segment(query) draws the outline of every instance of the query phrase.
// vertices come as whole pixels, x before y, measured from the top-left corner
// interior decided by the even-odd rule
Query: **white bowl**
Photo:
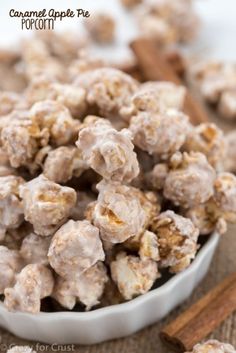
[[[188,269],[174,276],[161,286],[147,293],[128,302],[121,304],[98,309],[90,312],[68,312],[42,313],[35,315],[17,312],[13,313],[7,311],[1,303],[0,305],[0,326],[6,329],[16,335],[25,339],[48,343],[69,344],[93,344],[112,339],[127,336],[163,318],[173,309],[187,298],[198,284],[203,278],[207,272],[219,240],[219,235],[214,233],[200,250],[195,259]]]

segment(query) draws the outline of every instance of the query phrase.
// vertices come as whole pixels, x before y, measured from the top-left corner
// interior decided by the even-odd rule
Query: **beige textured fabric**
[[[78,346],[74,348],[74,352],[79,353],[145,353],[166,353],[171,351],[163,346],[159,339],[159,332],[165,323],[175,317],[181,312],[209,290],[227,275],[236,270],[236,226],[230,228],[227,234],[222,237],[221,241],[216,253],[208,274],[201,284],[197,288],[189,300],[169,315],[165,320],[145,329],[138,333],[130,337],[92,346]],[[231,343],[236,347],[236,313],[229,318],[210,336],[220,340]],[[4,330],[0,329],[0,335],[1,339],[0,343],[0,353],[4,352],[5,347],[13,344],[20,345],[33,345],[37,350],[37,352],[43,351],[50,352],[55,352],[55,348],[38,346],[34,343],[19,339]]]

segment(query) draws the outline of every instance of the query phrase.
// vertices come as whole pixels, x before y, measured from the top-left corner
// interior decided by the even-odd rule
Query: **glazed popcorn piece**
[[[213,198],[220,212],[225,220],[229,222],[236,223],[236,176],[230,173],[222,173],[217,176],[217,177],[214,184],[214,190],[215,188],[214,196]]]
[[[178,86],[172,83],[168,82],[148,82],[142,84],[131,97],[129,105],[121,110],[122,116],[128,120],[133,116],[136,115],[140,112],[146,112],[155,113],[164,112],[169,109],[173,109],[180,110],[183,108],[185,98],[186,90],[183,86]]]
[[[203,123],[193,128],[188,135],[185,143],[184,148],[187,152],[191,152],[191,151],[204,153],[207,158],[209,162],[214,168],[218,169],[222,169],[223,160],[225,159],[226,155],[226,145],[223,132],[216,125],[212,123]]]
[[[46,100],[34,104],[30,111],[30,115],[32,122],[38,125],[42,130],[46,130],[50,137],[50,142],[54,145],[59,146],[67,144],[75,141],[78,131],[79,124],[80,124],[78,120],[73,119],[68,109],[64,105],[59,102],[51,100]]]
[[[87,270],[82,274],[81,274],[77,280],[66,278],[58,277],[56,283],[53,294],[54,299],[55,299],[64,307],[68,309],[72,310],[78,301],[86,306],[86,310],[90,310],[95,305],[99,304],[101,298],[104,291],[105,285],[108,280],[107,272],[105,267],[102,262],[98,262]]]
[[[27,346],[14,346],[14,347],[8,350],[7,353],[36,353],[36,351],[35,351],[29,347]]]
[[[235,353],[236,351],[232,345],[225,343],[220,342],[216,340],[209,340],[204,343],[195,345],[193,348],[192,352],[187,352],[190,353]]]
[[[4,293],[5,288],[10,287],[14,284],[16,274],[21,270],[24,265],[23,261],[18,251],[14,250],[9,250],[6,246],[0,245],[0,271],[1,275],[0,282],[0,294]]]
[[[77,222],[70,220],[62,226],[54,235],[48,252],[49,262],[53,269],[62,277],[77,280],[80,275],[94,265],[97,261],[103,261],[105,257],[101,241],[99,235],[99,229],[86,220]]]
[[[226,147],[227,151],[226,156],[224,162],[224,169],[229,172],[236,173],[236,132],[234,129],[232,132],[228,133],[225,137]]]
[[[140,244],[139,255],[141,259],[145,259],[147,258],[151,259],[155,261],[159,261],[160,259],[159,248],[157,235],[154,233],[146,230],[142,236],[140,240]]]
[[[10,166],[10,164],[7,152],[2,148],[4,147],[0,147],[0,177],[9,176],[9,175],[13,175],[17,174],[15,169]]]
[[[187,268],[190,264],[191,260],[195,258],[196,252],[198,248],[197,242],[199,234],[199,231],[190,220],[181,216],[177,214],[172,211],[168,210],[168,211],[161,213],[154,221],[150,229],[157,235],[159,247],[160,259],[160,266],[166,268],[164,267],[169,267],[170,272],[175,273],[182,271]]]
[[[95,13],[94,15],[89,18],[87,18],[84,22],[85,27],[93,40],[98,43],[103,44],[110,43],[114,41],[115,37],[115,21],[114,19],[111,15],[102,13]]]
[[[116,115],[121,115],[122,110],[129,102],[129,97],[135,92],[139,85],[137,81],[130,76],[117,69],[111,68],[101,68],[93,70],[87,71],[80,75],[78,77],[75,82],[76,85],[85,89],[86,91],[86,98],[89,105],[97,107],[101,116],[112,118]]]
[[[6,230],[11,229],[17,228],[24,220],[24,215],[23,211],[22,202],[20,198],[19,193],[20,186],[22,186],[25,182],[23,178],[16,176],[10,175],[8,176],[4,176],[0,177],[0,212],[1,216],[0,219],[0,240],[3,240],[5,236]]]
[[[189,208],[203,203],[210,199],[214,191],[213,186],[216,176],[215,170],[211,167],[204,154],[197,152],[192,152],[188,153],[184,152],[183,154],[177,153],[172,156],[170,164],[171,169],[166,178],[164,188],[164,196],[178,206]]]
[[[51,240],[51,237],[42,237],[34,233],[30,233],[23,239],[22,244],[20,250],[20,254],[21,256],[27,264],[37,264],[48,265],[49,263],[47,255]]]
[[[4,292],[5,297],[4,304],[8,310],[13,311],[19,311],[31,313],[36,314],[40,312],[41,299],[51,295],[53,290],[54,282],[53,276],[51,270],[43,265],[37,264],[29,264],[23,268],[21,272],[17,275],[16,280],[14,287],[10,288],[6,288]]]
[[[79,177],[87,167],[85,162],[83,160],[80,151],[76,147],[66,146],[61,146],[49,152],[47,157],[44,163],[43,169],[43,173],[48,179],[58,183],[65,183],[69,180],[74,176]]]
[[[164,187],[166,178],[168,174],[169,170],[168,164],[166,163],[157,163],[151,171],[145,174],[145,180],[149,188],[156,190],[162,190]]]
[[[93,223],[99,228],[102,240],[112,243],[121,243],[129,238],[141,233],[144,229],[147,221],[147,216],[141,202],[139,195],[135,194],[140,190],[117,183],[106,183],[102,182],[96,186],[99,191],[98,199],[94,206],[92,214]]]
[[[48,180],[45,176],[41,175],[22,185],[20,189],[20,196],[23,200],[23,204],[25,219],[33,225],[35,233],[42,236],[48,236],[54,233],[59,228],[61,224],[65,222],[76,202],[76,192],[71,188],[60,185]]]
[[[33,160],[36,154],[41,147],[47,145],[49,137],[48,131],[39,125],[36,121],[32,121],[29,116],[28,112],[22,112],[16,111],[9,115],[9,120],[3,128],[1,134],[1,140],[3,148],[6,152],[8,156],[10,163],[12,167],[17,168],[21,166],[28,166]]]
[[[0,116],[2,116],[6,115],[10,113],[14,110],[16,109],[20,109],[27,108],[27,106],[26,104],[20,95],[14,92],[2,91],[4,92],[0,92]]]
[[[174,153],[179,150],[184,143],[189,130],[189,121],[187,116],[182,113],[175,110],[169,110],[164,113],[159,114],[157,113],[142,112],[132,118],[130,124],[129,130],[132,132],[134,144],[143,150],[148,152],[149,154],[157,156],[162,159],[167,159]]]
[[[134,151],[134,147],[131,141],[131,134],[126,128],[121,131],[116,131],[112,126],[108,120],[90,116],[85,119],[84,127],[80,129],[78,140],[76,144],[80,151],[84,160],[88,165],[105,179],[123,182],[129,182],[137,176],[139,172],[139,167],[136,154]]]
[[[236,81],[234,90],[229,90],[222,93],[219,103],[219,111],[223,118],[230,120],[236,120]]]
[[[117,255],[116,260],[112,262],[110,266],[111,270],[111,275],[113,280],[117,285],[120,292],[125,300],[129,300],[137,296],[145,293],[150,290],[153,285],[155,281],[159,276],[158,270],[156,262],[150,259],[143,259],[143,260],[136,256],[127,255],[125,252],[122,252]]]

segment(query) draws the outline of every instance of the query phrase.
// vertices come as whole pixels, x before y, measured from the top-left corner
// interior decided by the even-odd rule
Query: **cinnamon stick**
[[[138,39],[133,41],[130,45],[135,54],[140,68],[146,80],[157,81],[170,81],[178,85],[183,85],[183,82],[178,76],[162,52],[158,48],[152,40],[146,39]],[[197,102],[188,90],[187,90],[184,109],[185,113],[190,117],[191,122],[195,125],[208,121],[208,116],[200,102]]]
[[[162,330],[160,334],[162,341],[175,350],[181,352],[191,351],[194,345],[198,343],[217,328],[228,316],[236,310],[236,273],[233,273],[224,280],[198,301]]]

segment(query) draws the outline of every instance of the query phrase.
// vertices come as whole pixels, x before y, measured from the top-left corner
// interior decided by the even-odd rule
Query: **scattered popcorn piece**
[[[214,194],[213,186],[216,176],[215,170],[211,167],[204,154],[197,152],[192,152],[188,153],[184,152],[183,154],[177,153],[171,157],[171,168],[165,181],[164,190],[164,196],[176,205],[188,208],[206,202]]]
[[[74,176],[79,177],[87,167],[85,162],[83,160],[80,151],[75,147],[65,146],[61,146],[49,152],[44,164],[43,173],[48,179],[53,181],[57,183],[65,183],[69,180]]]
[[[236,120],[236,81],[234,90],[229,90],[222,93],[219,103],[219,111],[223,118],[230,120]]]
[[[48,180],[45,176],[41,175],[36,178],[26,183],[20,187],[20,196],[23,200],[23,204],[25,219],[33,225],[35,233],[36,233],[42,236],[48,236],[54,233],[59,228],[61,224],[65,222],[76,202],[76,192],[71,188],[60,185]]]
[[[23,211],[22,202],[19,195],[19,190],[20,186],[24,184],[25,182],[23,178],[16,176],[11,175],[7,176],[0,176],[0,215],[1,213],[0,222],[0,240],[3,240],[7,229],[13,229],[18,227],[24,220],[24,215]]]
[[[187,116],[182,113],[175,110],[169,110],[161,114],[144,112],[132,117],[130,125],[130,131],[132,132],[134,144],[151,155],[155,155],[163,159],[167,159],[174,153],[179,150],[184,143],[189,130],[189,121]]]
[[[14,347],[8,350],[7,353],[36,353],[36,351],[35,351],[31,348],[27,346],[14,346]]]
[[[161,213],[154,221],[151,230],[157,235],[158,239],[160,258],[160,266],[165,268],[166,267],[170,267],[170,272],[175,273],[182,271],[190,265],[191,260],[195,258],[196,252],[198,248],[197,242],[199,234],[199,230],[195,227],[191,220],[183,217],[177,214],[172,211],[168,211]]]
[[[0,245],[0,271],[1,275],[0,280],[0,294],[4,293],[5,288],[10,287],[14,284],[16,274],[21,270],[24,265],[23,261],[18,251],[14,250],[9,250],[6,246]]]
[[[235,353],[236,351],[232,345],[225,343],[220,342],[216,340],[209,340],[204,343],[195,345],[193,348],[192,352],[187,352],[190,353]]]
[[[150,259],[143,259],[143,260],[136,256],[127,255],[125,252],[122,252],[117,255],[116,260],[111,263],[111,272],[112,278],[117,285],[120,292],[125,300],[129,300],[141,294],[143,294],[150,290],[155,281],[159,276],[158,270],[156,262]]]
[[[90,310],[94,306],[98,304],[102,295],[104,291],[105,285],[108,280],[108,277],[106,271],[106,267],[100,262],[99,262],[81,274],[77,280],[58,277],[56,284],[54,289],[53,296],[62,306],[68,309],[72,310],[78,300],[79,301],[86,306],[86,310]]]
[[[54,282],[53,276],[51,270],[43,265],[37,264],[29,264],[23,268],[21,272],[17,275],[16,280],[14,287],[10,288],[6,288],[4,292],[5,297],[4,304],[10,311],[19,311],[37,314],[40,312],[41,299],[51,295],[53,290]]]
[[[124,107],[129,104],[129,97],[135,92],[139,85],[137,81],[127,74],[117,69],[111,68],[101,68],[93,70],[87,71],[80,75],[78,77],[75,82],[76,85],[85,89],[87,94],[86,98],[89,105],[97,107],[100,115],[108,118],[112,118],[116,115],[121,115],[120,113]]]
[[[27,264],[37,264],[48,265],[49,263],[47,255],[51,240],[51,237],[42,237],[34,233],[29,233],[23,240],[20,250],[20,254],[24,260]]]
[[[216,125],[212,123],[203,123],[193,128],[188,135],[184,146],[184,150],[188,152],[194,151],[195,152],[200,152],[204,154],[207,158],[209,162],[214,168],[218,169],[222,169],[222,165],[224,160],[226,156],[226,145],[223,132]]]
[[[113,17],[111,15],[102,13],[95,13],[94,15],[89,18],[87,18],[84,22],[85,27],[93,40],[101,44],[105,44],[113,42],[115,37],[115,21]]]
[[[70,220],[62,226],[54,235],[49,250],[48,255],[50,264],[55,271],[62,277],[76,280],[84,272],[94,265],[98,261],[103,261],[105,257],[101,241],[99,235],[99,229],[86,220],[77,222]]]
[[[137,176],[139,172],[139,167],[136,154],[133,150],[134,147],[131,141],[131,134],[126,128],[121,131],[118,131],[113,128],[109,121],[96,117],[90,116],[85,119],[84,127],[80,129],[78,140],[76,144],[80,151],[85,162],[94,170],[104,178],[110,180],[129,182]]]
[[[140,240],[140,244],[139,255],[141,259],[149,258],[155,261],[159,261],[160,259],[159,248],[157,236],[155,233],[149,231],[145,231]]]

